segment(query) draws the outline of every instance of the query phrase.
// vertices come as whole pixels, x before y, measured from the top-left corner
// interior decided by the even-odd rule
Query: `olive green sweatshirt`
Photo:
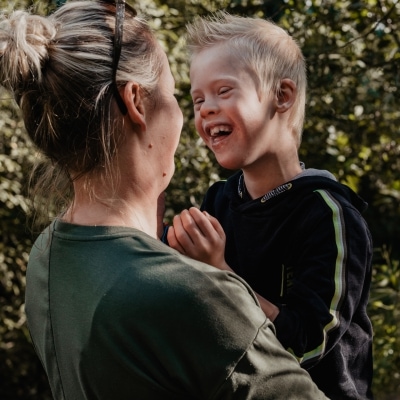
[[[26,310],[30,332],[36,350],[46,371],[55,400],[72,400],[97,399],[101,400],[238,399],[282,400],[325,399],[295,359],[280,345],[275,336],[272,323],[265,318],[252,291],[239,277],[185,257],[162,243],[135,229],[119,227],[93,227],[72,225],[56,220],[37,240],[31,252],[27,273]]]

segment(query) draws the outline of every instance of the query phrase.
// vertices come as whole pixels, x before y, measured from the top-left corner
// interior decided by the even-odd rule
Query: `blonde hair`
[[[31,139],[44,156],[46,166],[40,168],[40,174],[35,176],[32,182],[33,193],[61,206],[70,204],[73,197],[73,179],[84,178],[86,187],[90,190],[90,175],[96,174],[111,183],[116,171],[112,171],[112,161],[116,157],[122,119],[115,102],[113,87],[112,59],[115,23],[115,5],[98,1],[73,1],[65,4],[48,17],[34,15],[26,11],[17,11],[0,17],[0,84],[12,92],[21,109],[26,129]],[[127,8],[125,14],[121,54],[116,79],[117,87],[131,80],[136,81],[147,94],[155,98],[158,80],[162,67],[162,58],[154,36],[144,19],[131,15]]]
[[[297,96],[290,115],[290,121],[297,136],[298,144],[300,144],[305,112],[306,92],[307,82],[305,61],[300,48],[293,38],[284,30],[272,22],[266,20],[246,17],[234,16],[222,11],[207,17],[198,17],[191,23],[187,25],[187,45],[191,62],[195,55],[205,48],[218,44],[228,42],[229,48],[235,55],[240,63],[250,71],[259,86],[261,91],[278,93],[280,89],[280,83],[282,79],[288,78],[294,81],[297,87]]]

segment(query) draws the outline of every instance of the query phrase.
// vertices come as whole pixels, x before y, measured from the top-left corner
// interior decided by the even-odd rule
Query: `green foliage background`
[[[198,205],[210,183],[229,175],[229,171],[222,170],[199,140],[194,130],[189,78],[183,39],[186,23],[196,16],[223,9],[235,14],[273,19],[290,32],[300,43],[308,63],[309,90],[306,121],[300,155],[306,166],[330,170],[342,182],[356,190],[370,205],[366,217],[371,229],[375,245],[373,286],[371,291],[370,312],[374,327],[375,376],[374,387],[376,400],[400,399],[400,161],[400,0],[339,1],[335,0],[283,0],[279,1],[257,0],[138,0],[136,7],[146,14],[168,54],[177,83],[177,96],[184,113],[185,123],[176,157],[176,174],[168,189],[166,218],[191,205]],[[29,230],[30,221],[27,217],[26,181],[36,152],[25,135],[19,112],[7,92],[0,91],[0,256],[0,396],[2,400],[32,399],[51,400],[46,377],[30,343],[24,312],[24,294],[26,266],[31,245],[35,237]],[[2,11],[29,6],[43,14],[51,13],[58,1],[18,1],[0,0]]]

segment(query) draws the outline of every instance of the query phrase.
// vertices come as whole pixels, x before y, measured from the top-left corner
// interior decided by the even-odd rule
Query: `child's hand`
[[[180,215],[176,215],[173,220],[173,224],[168,231],[168,242],[171,247],[188,256],[195,259],[211,265],[220,269],[231,270],[225,261],[224,255],[225,247],[225,234],[222,227],[216,218],[213,217],[206,212],[202,212],[198,209],[193,207],[188,210],[184,210]]]

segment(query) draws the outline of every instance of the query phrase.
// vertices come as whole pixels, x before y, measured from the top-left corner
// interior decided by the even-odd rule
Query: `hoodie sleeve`
[[[294,281],[285,303],[281,307],[279,315],[274,322],[278,337],[282,344],[296,355],[304,367],[308,368],[314,365],[326,354],[332,351],[350,353],[367,341],[371,333],[370,322],[365,312],[367,306],[371,275],[372,241],[367,225],[357,209],[339,195],[334,196],[328,190],[318,190],[314,193],[322,204],[311,208],[309,214],[303,217],[308,230],[304,232],[296,263]]]

